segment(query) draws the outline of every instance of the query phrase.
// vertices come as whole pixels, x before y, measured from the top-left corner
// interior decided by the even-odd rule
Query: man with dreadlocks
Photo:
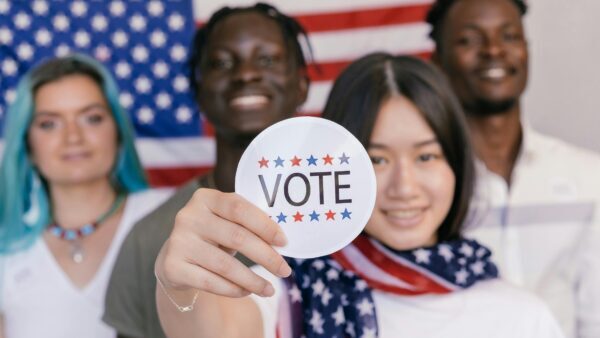
[[[306,71],[306,62],[299,38],[307,39],[305,31],[296,21],[269,5],[259,3],[251,7],[223,8],[213,14],[207,23],[196,32],[190,55],[190,81],[199,105],[209,121],[214,125],[216,132],[216,163],[212,173],[195,179],[183,187],[169,200],[155,211],[137,223],[124,243],[112,274],[106,298],[104,321],[116,329],[120,337],[137,337],[152,338],[165,336],[159,322],[155,302],[156,280],[154,274],[154,263],[161,247],[171,231],[175,216],[199,187],[205,187],[217,189],[224,192],[233,192],[237,164],[243,152],[252,139],[261,131],[274,123],[292,116],[306,99],[309,83]]]
[[[478,161],[478,187],[472,215],[472,231],[468,234],[480,240],[492,249],[499,266],[500,275],[507,280],[535,292],[547,302],[569,337],[600,337],[600,273],[598,267],[600,259],[600,244],[597,239],[600,193],[600,158],[596,154],[577,148],[562,141],[536,132],[523,120],[520,104],[528,76],[528,49],[522,19],[528,8],[523,0],[438,0],[433,5],[426,20],[432,25],[431,37],[437,45],[432,58],[446,73],[464,109]]]

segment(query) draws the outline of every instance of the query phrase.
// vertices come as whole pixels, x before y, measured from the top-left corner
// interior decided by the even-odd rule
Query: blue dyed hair
[[[29,71],[21,80],[17,88],[15,100],[8,109],[4,129],[5,146],[0,167],[0,254],[12,253],[30,247],[50,222],[50,211],[51,205],[45,183],[38,170],[30,160],[27,136],[34,113],[34,93],[42,86],[70,75],[85,75],[93,79],[100,87],[108,103],[117,128],[120,149],[111,172],[111,179],[116,190],[123,192],[135,192],[147,188],[148,184],[134,146],[134,133],[127,115],[119,103],[119,90],[112,76],[99,62],[85,55],[75,54],[64,57],[51,59]]]

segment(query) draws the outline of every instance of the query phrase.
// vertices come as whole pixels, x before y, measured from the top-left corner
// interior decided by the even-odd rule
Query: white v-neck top
[[[170,196],[171,191],[161,189],[132,194],[128,196],[121,221],[107,252],[95,275],[85,287],[77,288],[58,264],[44,240],[40,238],[27,250],[3,258],[3,272],[1,282],[1,311],[4,317],[4,322],[6,338],[32,338],[36,337],[53,338],[107,338],[116,336],[115,331],[100,320],[103,314],[105,293],[114,262],[124,239],[135,222],[152,210]]]

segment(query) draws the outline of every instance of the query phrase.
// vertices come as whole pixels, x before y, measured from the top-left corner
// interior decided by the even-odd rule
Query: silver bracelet
[[[175,301],[169,294],[166,289],[164,285],[158,276],[155,270],[154,273],[157,281],[161,288],[164,293],[172,303],[178,310],[178,311],[182,313],[192,311],[197,300],[197,298],[199,294],[199,290],[196,290],[192,301],[190,305],[186,306],[182,306],[178,304]]]

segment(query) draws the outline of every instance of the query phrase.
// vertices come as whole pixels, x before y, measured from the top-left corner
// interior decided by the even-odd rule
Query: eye
[[[373,165],[381,165],[385,164],[389,162],[387,159],[382,156],[377,156],[371,155],[370,158]]]
[[[88,123],[96,125],[101,123],[104,119],[105,118],[103,115],[99,114],[90,114],[86,116],[86,120]]]
[[[416,161],[421,163],[425,163],[430,162],[437,160],[445,158],[444,157],[441,153],[431,152],[426,152],[428,153],[423,153],[418,155]]]
[[[272,66],[277,63],[278,59],[278,57],[271,55],[262,55],[258,57],[258,63],[261,67],[265,67],[267,68]]]
[[[47,130],[48,131],[53,129],[57,126],[56,125],[55,121],[51,120],[44,120],[37,122],[36,125],[39,128],[43,130]]]
[[[423,162],[427,162],[436,159],[436,156],[433,154],[422,154],[418,156],[418,161]]]
[[[520,34],[516,32],[505,32],[503,36],[504,40],[507,41],[512,42],[521,41],[522,39],[521,34]]]
[[[210,62],[210,67],[211,69],[220,70],[229,70],[233,68],[234,64],[233,60],[232,60],[228,58],[217,58],[219,59],[215,59]]]
[[[479,35],[473,34],[467,34],[469,35],[464,35],[459,37],[457,41],[457,45],[464,47],[474,47],[478,46],[482,44],[482,39]]]

